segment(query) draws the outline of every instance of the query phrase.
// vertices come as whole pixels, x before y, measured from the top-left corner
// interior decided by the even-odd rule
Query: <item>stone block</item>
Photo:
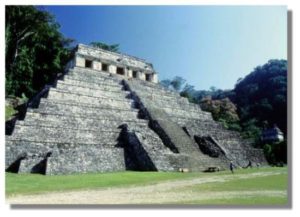
[[[102,70],[102,66],[101,62],[94,60],[92,66],[93,69],[96,70],[101,71]]]
[[[117,67],[113,65],[109,65],[108,69],[109,73],[116,74],[117,70]]]
[[[85,67],[85,59],[83,57],[77,56],[75,58],[75,66],[80,67]]]

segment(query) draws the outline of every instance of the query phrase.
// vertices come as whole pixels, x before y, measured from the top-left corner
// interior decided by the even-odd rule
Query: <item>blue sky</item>
[[[159,80],[180,76],[186,79],[189,84],[194,85],[196,89],[208,89],[212,86],[223,89],[233,88],[238,78],[243,77],[251,72],[256,66],[265,64],[269,59],[287,59],[287,8],[283,6],[48,6],[44,8],[56,16],[56,20],[60,23],[62,33],[67,37],[73,38],[79,43],[87,44],[93,41],[101,41],[109,44],[120,43],[120,51],[135,56],[145,59],[153,64],[159,75]]]

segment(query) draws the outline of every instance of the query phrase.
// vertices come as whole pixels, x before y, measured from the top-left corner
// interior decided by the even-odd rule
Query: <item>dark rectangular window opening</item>
[[[108,65],[104,63],[102,63],[102,71],[106,71],[107,73],[108,69]]]
[[[146,81],[151,81],[151,74],[145,74],[146,78]]]
[[[121,75],[125,75],[124,68],[117,67],[117,74]]]
[[[133,71],[132,74],[133,78],[137,78],[137,71]]]
[[[85,67],[88,68],[92,68],[92,61],[90,60],[85,60]]]

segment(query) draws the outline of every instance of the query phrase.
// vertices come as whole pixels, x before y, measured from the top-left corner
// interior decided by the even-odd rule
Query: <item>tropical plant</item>
[[[94,47],[99,48],[110,51],[114,52],[118,52],[119,50],[119,44],[115,44],[109,45],[105,43],[101,42],[91,42],[90,45]]]

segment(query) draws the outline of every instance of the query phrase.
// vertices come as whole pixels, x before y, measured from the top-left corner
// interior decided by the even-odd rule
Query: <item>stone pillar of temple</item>
[[[131,78],[133,77],[132,72],[131,68],[130,70],[129,68],[127,71],[127,75],[130,79]]]
[[[116,74],[117,71],[117,67],[113,65],[109,65],[108,70],[110,73],[115,74]]]
[[[101,71],[102,70],[102,66],[101,62],[100,62],[96,60],[94,60],[92,64],[92,67],[93,69]]]
[[[158,83],[158,75],[155,73],[153,73],[152,76],[152,81],[150,82],[157,83]]]
[[[81,67],[85,67],[85,58],[78,56],[76,56],[75,59],[75,66]]]
[[[141,80],[145,80],[146,78],[145,77],[145,73],[140,71],[138,73],[138,78]]]

